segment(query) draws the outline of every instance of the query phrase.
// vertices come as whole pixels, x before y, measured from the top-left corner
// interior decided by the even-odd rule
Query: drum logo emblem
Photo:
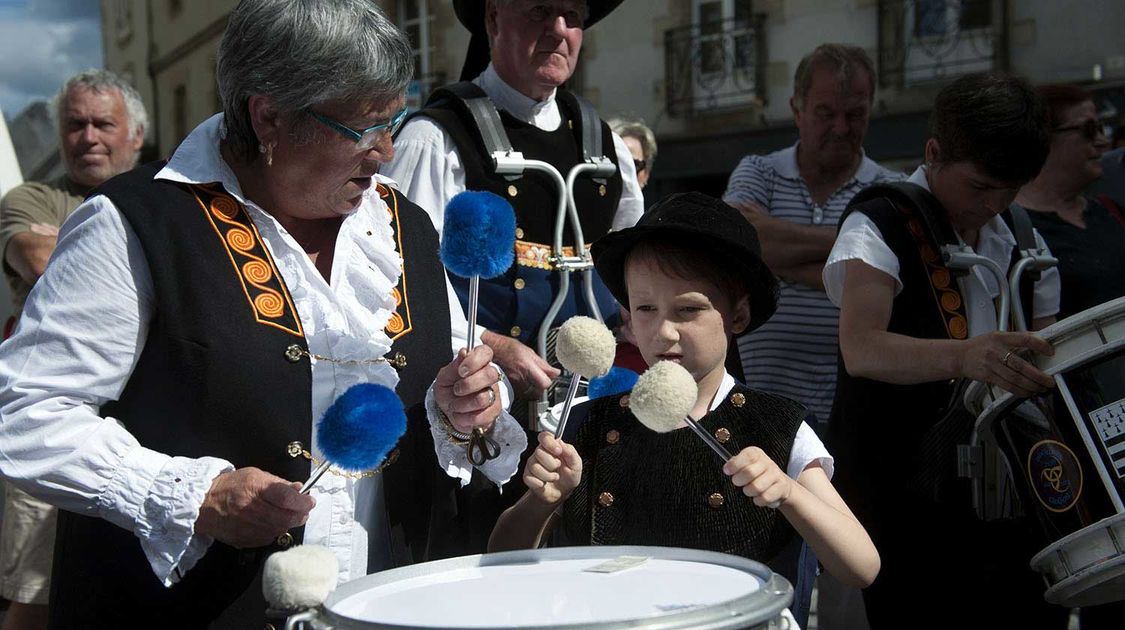
[[[1079,461],[1073,452],[1063,443],[1052,440],[1044,440],[1037,443],[1030,449],[1027,462],[1029,482],[1037,497],[1045,508],[1053,512],[1065,512],[1074,506],[1081,494],[1082,486],[1082,471]]]

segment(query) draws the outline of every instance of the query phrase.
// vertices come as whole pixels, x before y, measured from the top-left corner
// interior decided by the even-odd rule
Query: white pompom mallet
[[[630,395],[629,408],[640,422],[653,431],[666,433],[678,428],[683,421],[711,448],[723,463],[733,457],[720,442],[698,424],[689,414],[696,401],[698,394],[697,384],[689,372],[679,364],[669,361],[660,361],[644,372],[639,378]]]
[[[272,609],[286,611],[314,608],[322,604],[336,586],[338,570],[338,562],[334,553],[325,547],[318,545],[300,545],[272,554],[266,559],[263,570],[263,593],[267,602]]]
[[[590,317],[578,316],[568,319],[560,328],[556,342],[556,355],[561,365],[573,374],[564,403],[562,413],[554,434],[556,438],[561,438],[570,414],[571,407],[582,377],[589,380],[607,374],[612,367],[616,351],[616,341],[612,333],[602,322]]]

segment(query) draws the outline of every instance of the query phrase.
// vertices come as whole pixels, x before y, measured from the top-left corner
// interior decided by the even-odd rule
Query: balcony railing
[[[885,87],[899,87],[942,81],[973,72],[1007,69],[1007,0],[878,0],[879,57],[878,64],[881,85]]]
[[[665,31],[665,65],[666,105],[668,113],[673,116],[684,116],[733,110],[764,102],[766,52],[764,30],[765,14],[758,14],[749,19],[731,19],[701,23]]]

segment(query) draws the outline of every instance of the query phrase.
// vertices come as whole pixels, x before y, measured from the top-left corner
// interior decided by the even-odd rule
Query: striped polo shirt
[[[747,386],[790,397],[801,402],[815,414],[819,424],[827,421],[833,400],[837,373],[838,329],[839,311],[821,290],[781,280],[778,310],[771,319],[758,329],[737,339]],[[818,225],[835,230],[841,215],[854,194],[874,183],[904,179],[906,175],[883,168],[865,156],[855,175],[820,206],[815,205],[799,171],[795,146],[763,156],[750,155],[743,158],[732,174],[723,197],[725,201],[754,201],[768,209],[771,216],[806,225]]]

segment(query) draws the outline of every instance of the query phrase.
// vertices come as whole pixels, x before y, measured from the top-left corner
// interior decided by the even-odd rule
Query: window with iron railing
[[[695,0],[693,7],[693,21],[691,25],[665,31],[665,65],[666,109],[671,116],[685,116],[734,110],[762,103],[764,99],[764,72],[766,60],[764,30],[765,15],[753,13],[750,0]]]
[[[975,72],[1007,69],[1007,0],[878,0],[879,62],[880,84],[885,87],[901,87],[931,82],[938,82]]]

